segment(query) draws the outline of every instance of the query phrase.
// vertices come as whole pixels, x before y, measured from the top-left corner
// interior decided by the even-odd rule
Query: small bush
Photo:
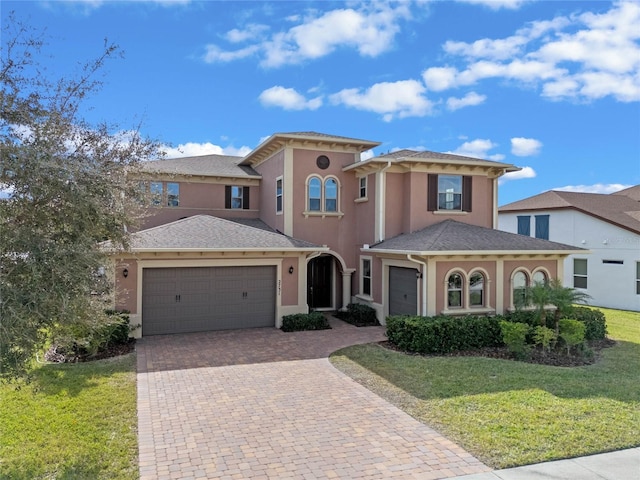
[[[567,347],[567,354],[570,354],[571,347],[582,344],[584,344],[586,327],[584,323],[580,321],[571,319],[563,319],[559,321],[559,336],[564,342]]]
[[[508,349],[519,358],[527,357],[526,356],[530,347],[527,343],[527,336],[531,329],[531,328],[528,324],[508,321],[501,321],[500,324],[503,342],[507,345]]]
[[[389,341],[401,349],[406,351],[424,354],[439,354],[497,346],[501,344],[500,328],[497,317],[474,316],[456,317],[441,316],[433,317],[401,316],[389,316],[387,320],[387,334]]]
[[[533,334],[533,340],[536,345],[540,345],[543,351],[549,352],[557,340],[556,332],[553,329],[545,327],[539,325],[534,327]]]
[[[585,340],[600,340],[605,338],[607,333],[606,322],[605,315],[600,310],[579,306],[572,306],[567,316],[572,319],[581,321],[585,326]]]
[[[351,324],[358,326],[375,326],[380,325],[377,319],[376,312],[374,308],[364,304],[351,303],[347,305],[347,312],[338,312],[338,318],[339,318]]]
[[[313,312],[306,314],[296,314],[283,316],[283,321],[281,329],[285,332],[330,329],[331,327],[327,318],[320,312]]]
[[[540,324],[535,310],[516,310],[511,312],[506,315],[505,319],[510,322],[517,323],[523,323],[533,327]],[[547,317],[547,322],[549,319]]]

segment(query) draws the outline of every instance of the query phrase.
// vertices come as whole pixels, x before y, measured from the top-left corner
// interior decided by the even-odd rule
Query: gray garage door
[[[142,335],[150,335],[275,326],[276,266],[239,266],[231,267],[147,268],[143,270],[142,312],[143,316]]]
[[[389,266],[389,315],[416,315],[417,311],[417,282],[415,269]]]

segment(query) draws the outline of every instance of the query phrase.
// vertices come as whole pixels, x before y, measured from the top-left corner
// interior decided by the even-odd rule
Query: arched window
[[[480,307],[484,306],[485,294],[485,278],[483,274],[479,272],[474,272],[469,279],[469,303],[471,307]]]
[[[458,273],[454,273],[449,276],[447,284],[447,289],[448,307],[454,308],[458,307],[462,307],[463,280],[462,275]]]
[[[330,212],[337,212],[337,206],[338,192],[336,179],[331,178],[326,179],[324,184],[325,202],[325,211]]]
[[[533,282],[532,285],[541,284],[547,284],[548,280],[546,274],[542,271],[537,271],[533,274],[532,278]]]
[[[309,180],[308,187],[308,200],[309,204],[308,207],[309,211],[321,211],[321,181],[318,177],[313,177]]]
[[[528,278],[527,274],[521,271],[517,271],[513,277],[513,302],[515,306],[523,306],[527,304],[526,289],[528,285]]]

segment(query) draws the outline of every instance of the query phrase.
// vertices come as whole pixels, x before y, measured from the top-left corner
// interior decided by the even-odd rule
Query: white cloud
[[[476,106],[482,104],[488,98],[484,95],[480,95],[475,92],[471,92],[461,98],[457,98],[453,97],[448,98],[446,103],[449,110],[454,111],[465,107],[472,106]]]
[[[554,190],[584,193],[591,193],[610,194],[630,187],[634,185],[614,184],[599,184],[587,185],[572,185],[555,188],[552,189]]]
[[[530,0],[456,0],[463,3],[480,5],[485,6],[493,10],[506,9],[515,10],[520,8],[524,4]]]
[[[360,161],[364,161],[374,157],[375,155],[375,153],[373,149],[370,149],[360,154]]]
[[[165,158],[175,158],[195,156],[208,155],[213,154],[235,156],[246,156],[252,149],[246,145],[238,148],[232,146],[222,147],[208,142],[202,143],[188,142],[174,147],[165,146],[161,149],[165,154]]]
[[[487,139],[477,139],[475,140],[465,142],[455,150],[446,152],[447,153],[476,158],[493,160],[495,161],[499,161],[503,160],[505,156],[502,154],[495,154],[489,155],[488,151],[498,146],[499,145]]]
[[[515,172],[511,172],[507,173],[501,177],[500,177],[498,182],[500,186],[507,181],[524,179],[531,178],[535,178],[537,175],[535,171],[532,167],[526,166],[521,168],[521,170]]]
[[[531,138],[515,137],[511,139],[511,151],[513,155],[520,156],[531,156],[539,154],[543,144],[538,140]]]
[[[345,89],[330,96],[332,104],[341,104],[361,110],[370,111],[383,115],[383,121],[390,121],[395,118],[402,118],[416,116],[423,116],[431,112],[433,104],[424,96],[425,88],[420,82],[414,80],[405,80],[405,81],[377,83],[363,91],[357,88]]]
[[[506,79],[515,83],[522,82],[540,87],[542,96],[554,100],[572,99],[590,101],[610,96],[621,102],[640,101],[640,2],[617,2],[609,10],[601,14],[590,12],[529,23],[510,37],[494,39],[485,38],[469,43],[450,40],[443,47],[446,53],[461,60],[460,66],[432,67],[425,70],[422,76],[427,87],[435,91],[441,91],[462,86],[471,86],[487,79]]]
[[[299,23],[285,31],[268,36],[267,28],[261,25],[250,25],[242,29],[234,29],[226,33],[226,39],[230,42],[256,41],[240,50],[227,51],[216,45],[207,45],[203,60],[208,63],[240,59],[255,54],[261,55],[261,65],[273,68],[288,64],[297,64],[309,59],[316,59],[327,55],[339,48],[345,47],[354,49],[362,56],[375,57],[392,48],[394,39],[401,29],[401,20],[411,20],[410,4],[402,2],[394,5],[380,2],[363,2],[360,7],[336,9],[320,13],[314,10],[287,20]]]
[[[262,92],[259,97],[261,104],[268,107],[273,106],[280,107],[286,110],[317,110],[322,104],[322,97],[318,97],[308,100],[301,94],[292,88],[287,88],[280,86],[274,86]]]

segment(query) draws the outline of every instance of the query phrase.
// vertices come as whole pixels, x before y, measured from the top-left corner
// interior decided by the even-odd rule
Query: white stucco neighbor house
[[[504,231],[563,243],[587,249],[591,253],[572,254],[565,259],[564,272],[564,285],[582,290],[591,296],[590,305],[640,312],[640,184],[612,194],[600,194],[550,191],[499,207],[498,228]]]

